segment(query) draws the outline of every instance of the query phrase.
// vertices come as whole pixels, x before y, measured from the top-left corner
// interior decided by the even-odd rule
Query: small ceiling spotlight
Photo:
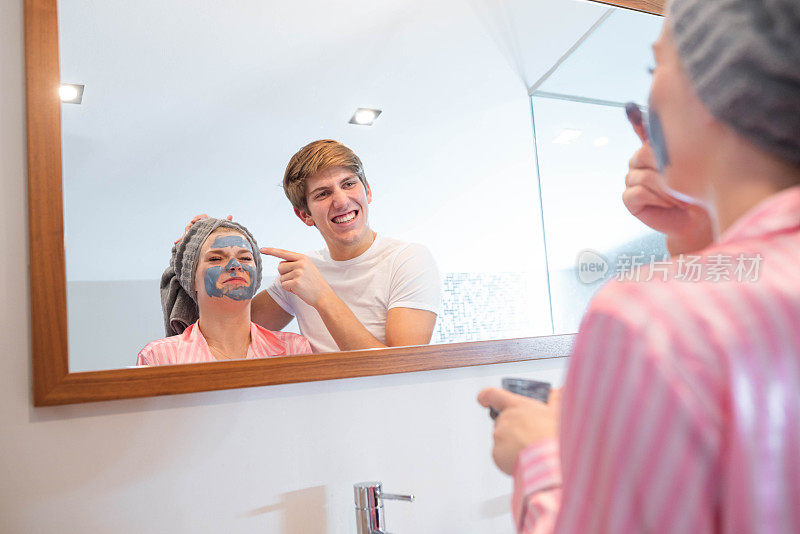
[[[566,128],[562,130],[559,134],[553,141],[554,144],[560,144],[565,145],[569,144],[578,138],[582,135],[582,130],[579,130]]]
[[[67,103],[81,104],[84,92],[84,85],[80,84],[69,84],[65,83],[60,85],[59,90],[59,97],[62,102]]]
[[[357,108],[353,115],[348,122],[351,124],[371,126],[373,123],[382,112],[383,110],[367,108]]]

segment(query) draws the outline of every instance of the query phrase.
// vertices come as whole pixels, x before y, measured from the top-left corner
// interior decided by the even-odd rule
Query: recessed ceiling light
[[[572,129],[567,128],[562,130],[559,134],[552,142],[556,144],[561,144],[565,145],[570,143],[580,137],[582,133],[582,130]]]
[[[78,84],[61,84],[59,88],[59,97],[62,102],[67,103],[81,104],[84,91],[84,85]]]
[[[597,137],[593,142],[594,146],[598,147],[602,147],[607,145],[610,141],[608,137]]]
[[[362,125],[372,125],[375,120],[382,112],[382,110],[369,108],[357,108],[353,115],[349,121],[349,123],[353,124]]]

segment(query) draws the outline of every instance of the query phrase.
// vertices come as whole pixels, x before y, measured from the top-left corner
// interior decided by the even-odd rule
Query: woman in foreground
[[[513,511],[519,532],[533,533],[800,533],[800,3],[796,0],[675,0],[655,49],[656,63],[650,98],[651,140],[632,158],[624,202],[643,221],[666,235],[673,262],[669,272],[645,282],[610,282],[594,298],[580,328],[563,391],[563,410],[559,419],[558,401],[547,405],[497,389],[482,390],[478,402],[501,411],[495,427],[494,459],[500,469],[514,476]]]

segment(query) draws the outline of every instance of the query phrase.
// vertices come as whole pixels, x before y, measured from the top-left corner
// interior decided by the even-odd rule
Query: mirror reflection
[[[382,5],[356,0],[335,4],[308,0],[286,4],[245,0],[220,5],[179,2],[96,3],[85,0],[59,3],[61,81],[85,86],[80,104],[62,104],[65,235],[71,372],[133,366],[143,346],[166,335],[160,296],[161,275],[170,263],[172,245],[195,215],[204,213],[246,225],[264,252],[260,292],[249,304],[255,324],[266,331],[301,334],[316,352],[373,346],[470,341],[574,332],[587,300],[603,281],[584,285],[575,275],[575,257],[586,248],[612,259],[615,250],[641,250],[652,235],[621,206],[625,162],[637,143],[618,104],[647,94],[649,57],[636,56],[658,35],[659,18],[583,1],[488,2],[455,0]],[[365,179],[346,165],[332,165],[310,181],[324,181],[319,211],[316,197],[287,198],[282,182],[291,157],[314,140],[335,139],[360,159]],[[292,277],[301,258],[307,258],[344,306],[318,313],[324,295],[275,290],[282,276]],[[367,282],[349,267],[325,271],[324,262],[337,266],[360,258],[389,268],[383,279]],[[381,110],[369,126],[355,121],[358,108]],[[556,142],[564,129],[583,132],[568,143]],[[391,335],[388,328],[399,313],[401,328]],[[391,277],[405,266],[411,275]]]
[[[162,365],[209,362],[244,358],[248,359],[311,353],[311,347],[307,338],[293,333],[270,331],[251,321],[251,304],[262,277],[262,266],[256,241],[246,228],[231,221],[206,218],[195,222],[174,248],[170,264],[161,281],[161,293],[167,337],[147,344],[138,355],[136,365]]]

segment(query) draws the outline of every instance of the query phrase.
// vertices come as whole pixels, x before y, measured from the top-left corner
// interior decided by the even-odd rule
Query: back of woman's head
[[[673,0],[669,8],[669,22],[672,26],[676,47],[698,97],[715,118],[730,126],[741,136],[759,147],[796,167],[800,167],[800,0]]]

